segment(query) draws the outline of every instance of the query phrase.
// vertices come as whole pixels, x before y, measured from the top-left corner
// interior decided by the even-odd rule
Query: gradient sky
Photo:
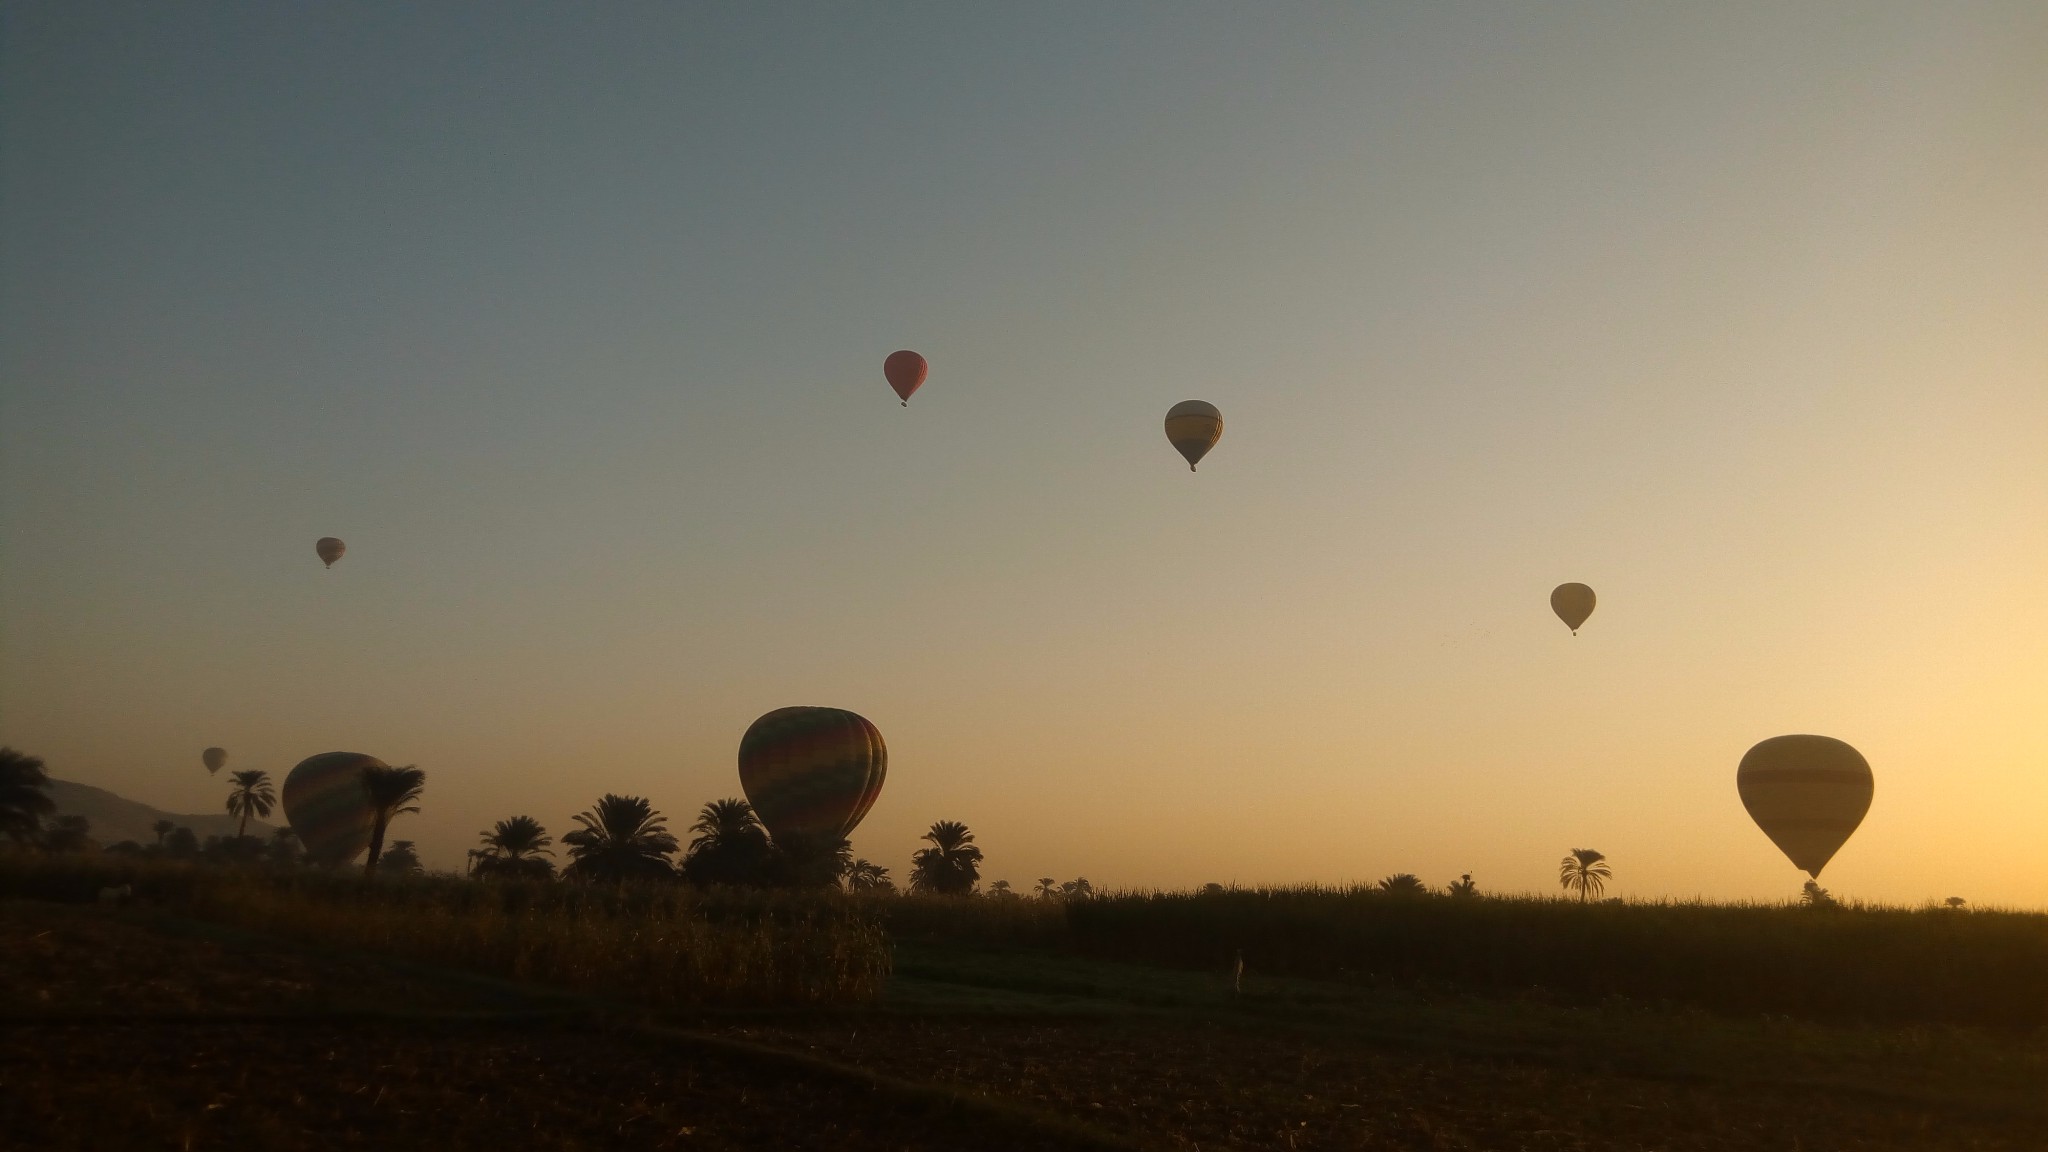
[[[528,812],[559,833],[604,790],[648,795],[678,825],[737,786],[733,752],[755,716],[787,703],[847,706],[876,721],[891,746],[889,782],[854,846],[901,877],[926,824],[963,819],[988,851],[984,880],[1086,875],[1099,886],[1371,880],[1394,871],[1548,892],[1567,848],[1606,850],[1621,895],[1784,899],[1804,880],[1750,823],[1733,788],[1741,753],[1768,735],[1818,731],[1857,745],[1877,773],[1875,805],[1823,880],[1843,897],[2048,905],[2048,8],[2040,4],[1408,5],[91,5],[23,0],[0,16],[0,740],[45,756],[53,772],[177,811],[217,810],[227,788],[198,764],[208,743],[279,777],[304,755],[345,748],[428,769],[425,811],[393,829],[450,869],[491,820]],[[1164,409],[1193,396],[1220,406],[1228,432],[1194,476],[1163,439]],[[879,374],[896,347],[927,354],[932,378],[906,411]],[[1561,580],[1593,584],[1601,607],[1575,640],[1545,603]],[[311,552],[330,533],[350,546],[331,572]]]

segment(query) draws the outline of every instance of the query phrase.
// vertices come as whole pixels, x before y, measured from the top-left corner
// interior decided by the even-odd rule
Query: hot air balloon
[[[898,350],[885,359],[884,373],[887,380],[906,408],[908,399],[925,382],[928,371],[928,364],[925,358],[917,352],[909,350]]]
[[[1568,627],[1574,635],[1594,610],[1596,603],[1595,592],[1588,586],[1581,583],[1565,583],[1556,587],[1551,594],[1550,602],[1554,612]]]
[[[202,761],[209,773],[216,773],[226,764],[228,757],[226,750],[218,746],[205,748],[202,753]]]
[[[1223,429],[1222,417],[1216,407],[1204,401],[1188,400],[1172,406],[1165,419],[1165,431],[1170,442],[1189,462],[1191,472],[1196,471],[1196,465],[1219,440]]]
[[[316,542],[316,553],[328,569],[344,555],[346,548],[344,542],[337,538],[329,537],[323,537]]]
[[[828,851],[857,826],[878,797],[886,774],[887,750],[880,733],[872,723],[852,711],[826,707],[790,707],[773,710],[756,720],[743,736],[737,757],[742,789],[777,845],[796,857]]]
[[[1869,764],[1853,747],[1839,740],[1817,735],[1785,735],[1761,741],[1743,756],[1737,772],[1737,788],[1743,804],[1758,826],[1797,867],[1815,878],[1860,824],[1872,801],[1874,782]]]
[[[294,767],[284,781],[281,797],[286,819],[314,863],[337,866],[349,863],[368,848],[374,819],[363,785],[363,769],[387,766],[377,758],[360,753],[332,752],[307,758]]]

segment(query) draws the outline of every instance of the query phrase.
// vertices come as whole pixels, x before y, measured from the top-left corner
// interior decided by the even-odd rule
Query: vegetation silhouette
[[[398,815],[419,812],[417,801],[423,793],[425,782],[425,771],[414,766],[389,766],[381,764],[370,764],[361,769],[361,784],[372,818],[371,836],[365,866],[365,876],[374,875],[383,851],[383,843],[390,821]]]
[[[983,857],[981,849],[973,844],[974,835],[963,823],[943,820],[934,823],[921,839],[931,842],[932,847],[918,850],[912,857],[911,888],[913,892],[946,895],[967,895],[973,892],[979,880],[979,866]]]
[[[54,812],[54,803],[47,795],[48,779],[43,760],[8,747],[0,747],[0,833],[23,845],[32,842],[40,831],[41,817]]]
[[[1413,897],[1427,895],[1429,891],[1427,887],[1417,876],[1407,873],[1395,873],[1381,880],[1376,886],[1378,890],[1389,895],[1400,897]]]
[[[678,869],[685,880],[700,885],[764,886],[771,881],[771,846],[767,832],[749,803],[745,799],[725,798],[705,804],[690,829],[695,834]]]
[[[151,824],[151,830],[154,834],[156,846],[160,848],[164,846],[165,837],[178,826],[174,822],[168,819],[160,819]]]
[[[1460,899],[1468,899],[1477,897],[1478,889],[1470,873],[1465,873],[1457,880],[1447,885],[1447,895]]]
[[[52,854],[78,853],[97,850],[99,846],[90,836],[90,823],[86,817],[77,815],[62,815],[56,817],[46,826],[41,829],[37,839],[43,851]]]
[[[1605,882],[1613,875],[1603,853],[1590,849],[1573,849],[1560,862],[1560,882],[1566,892],[1577,892],[1581,904],[1602,894]]]
[[[260,770],[239,770],[231,774],[233,785],[226,802],[227,813],[239,818],[237,838],[245,837],[247,823],[252,816],[259,818],[268,817],[277,801],[268,773]]]
[[[555,866],[545,856],[552,854],[553,839],[534,817],[520,815],[497,822],[491,830],[480,836],[484,849],[472,851],[472,875],[481,879],[550,879]]]
[[[398,840],[393,842],[380,858],[379,875],[415,876],[424,874],[424,869],[417,855],[415,842],[410,840]]]
[[[582,827],[561,837],[572,860],[563,873],[567,879],[618,884],[627,880],[668,878],[675,873],[669,858],[678,848],[677,839],[666,830],[665,818],[645,798],[607,793],[590,809],[573,817]]]
[[[890,869],[861,858],[853,861],[845,874],[844,883],[848,891],[866,893],[894,893],[895,886],[889,875]]]

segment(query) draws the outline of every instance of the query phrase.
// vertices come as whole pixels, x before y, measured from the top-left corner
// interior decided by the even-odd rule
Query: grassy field
[[[125,909],[0,900],[0,1129],[49,1148],[355,1148],[359,1147],[718,1148],[1548,1149],[2025,1150],[2048,1148],[2048,1036],[2038,1023],[1959,1023],[1885,1011],[1850,1020],[1829,1013],[1758,1012],[1677,997],[1517,990],[1508,982],[1403,979],[1329,963],[1370,934],[1346,936],[1290,966],[1249,949],[1241,991],[1213,956],[1191,959],[1113,919],[1120,937],[1089,916],[1143,916],[1172,903],[1153,896],[1066,909],[1029,902],[894,900],[440,884],[365,885],[350,877],[217,878],[165,874],[153,898]],[[876,931],[888,967],[861,994],[827,997],[777,977],[732,996],[730,976],[672,995],[479,959],[519,939],[451,925],[528,924],[527,916],[578,924],[689,921],[697,932]],[[0,871],[0,892],[53,894],[55,874]],[[1929,921],[1904,912],[1869,931],[1941,930],[1987,913]],[[1377,919],[1382,909],[1338,892],[1313,913]],[[1840,930],[1799,910],[1734,910],[1801,916],[1771,931]],[[760,948],[805,947],[788,935],[755,937]],[[1997,931],[1957,946],[2007,948]],[[652,933],[671,950],[705,938]],[[410,932],[388,924],[409,917],[439,926]],[[334,926],[385,926],[344,940]],[[1654,918],[1716,911],[1649,908]]]

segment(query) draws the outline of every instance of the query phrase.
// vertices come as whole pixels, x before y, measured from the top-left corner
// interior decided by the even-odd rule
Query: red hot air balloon
[[[885,359],[884,373],[887,380],[906,408],[908,399],[927,380],[928,364],[925,358],[917,352],[909,350],[898,350]]]
[[[827,852],[856,827],[879,796],[886,772],[888,754],[880,732],[872,723],[852,711],[823,707],[791,707],[774,710],[757,719],[743,736],[737,757],[742,789],[776,843],[795,857]]]

